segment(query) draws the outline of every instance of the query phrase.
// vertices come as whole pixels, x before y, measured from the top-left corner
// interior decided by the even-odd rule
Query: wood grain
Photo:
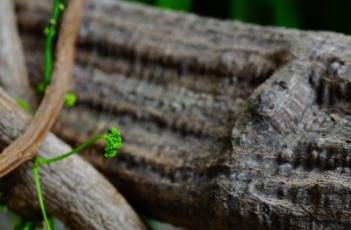
[[[17,99],[34,102],[35,97],[32,91],[31,91],[28,79],[26,65],[23,51],[21,41],[18,34],[17,27],[16,14],[15,16],[13,1],[9,0],[5,0],[0,2],[0,63],[2,67],[0,71],[1,78],[0,83],[1,87],[9,89],[11,92],[11,97],[16,95]]]
[[[237,22],[215,20],[186,14],[173,13],[110,0],[98,1],[90,0],[87,5],[78,41],[77,62],[71,87],[78,94],[79,104],[72,109],[63,112],[55,128],[56,134],[71,143],[78,143],[91,134],[112,126],[120,126],[125,142],[120,158],[115,161],[107,161],[100,157],[101,146],[85,154],[86,158],[105,174],[135,207],[139,208],[147,215],[191,229],[345,229],[351,228],[349,195],[351,191],[349,146],[350,140],[351,39],[344,35],[322,32],[310,32],[254,26]],[[47,13],[47,4],[43,1],[20,1],[19,8],[20,25],[28,56],[38,53],[35,32],[40,26]],[[38,67],[35,60],[27,60],[33,77]]]
[[[0,177],[4,176],[15,169],[20,165],[36,156],[41,143],[54,124],[63,106],[65,95],[69,86],[69,80],[72,73],[75,49],[75,43],[80,23],[81,11],[84,5],[84,0],[69,1],[67,9],[64,14],[56,51],[56,57],[53,75],[51,84],[47,88],[43,99],[40,104],[38,109],[35,114],[25,132],[5,149],[0,155]]]
[[[104,229],[145,229],[144,225],[134,211],[125,200],[107,180],[102,176],[89,164],[78,156],[73,156],[68,159],[58,163],[48,166],[41,167],[40,173],[45,203],[49,215],[59,218],[69,229],[93,229],[97,230]],[[34,186],[34,182],[31,170],[32,166],[32,162],[27,162],[22,165],[16,170],[4,177],[0,181],[0,188],[3,193],[1,200],[13,211],[27,218],[40,220],[40,210],[38,205]],[[9,144],[21,134],[27,125],[30,119],[0,87],[0,131],[1,149],[5,147]],[[48,134],[40,148],[39,155],[45,158],[49,158],[64,152],[70,151],[70,147],[52,134]]]
[[[86,162],[78,156],[73,157],[57,164],[41,168],[41,179],[46,207],[50,215],[59,218],[70,229],[116,229],[116,227],[124,229],[145,229],[137,215],[125,200],[111,184]],[[4,0],[0,4],[6,8],[0,8],[5,11],[0,16],[1,32],[7,31],[10,33],[3,33],[2,38],[5,42],[0,45],[2,61],[0,64],[0,72],[7,75],[0,74],[0,82],[6,82],[6,89],[14,98],[18,98],[22,95],[34,95],[29,86],[27,76],[24,65],[20,60],[24,60],[21,44],[11,38],[19,38],[14,24],[10,21],[14,19],[14,10],[11,6],[11,1]],[[11,210],[29,219],[40,220],[40,212],[35,193],[34,182],[31,170],[32,166],[31,162],[26,162],[13,172],[0,179],[1,197],[1,203],[5,203]],[[0,149],[5,148],[24,131],[30,119],[2,89],[0,89]],[[70,150],[68,146],[52,134],[48,134],[40,148],[39,155],[48,158]],[[36,102],[34,97],[26,98],[33,106]],[[13,65],[13,61],[18,57],[17,65]],[[6,15],[12,15],[12,18],[7,18]],[[20,85],[27,86],[21,88]]]

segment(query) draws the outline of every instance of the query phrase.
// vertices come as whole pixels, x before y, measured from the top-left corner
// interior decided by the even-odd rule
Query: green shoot
[[[105,140],[105,151],[104,156],[107,158],[113,158],[117,155],[118,151],[121,147],[122,143],[122,140],[120,132],[117,128],[110,128],[108,134],[106,134],[104,138]]]
[[[55,230],[53,229],[55,229],[55,223],[54,218],[49,218],[49,222],[51,229]]]
[[[14,227],[14,230],[35,230],[36,228],[36,223],[34,222],[21,219],[18,224],[17,223]]]
[[[118,152],[122,145],[122,138],[120,132],[117,128],[110,128],[107,134],[98,134],[93,136],[86,140],[86,141],[70,151],[69,151],[58,156],[47,159],[40,157],[39,156],[33,159],[33,166],[32,170],[36,189],[37,196],[45,225],[46,225],[48,230],[52,230],[48,216],[45,207],[42,191],[42,187],[40,181],[40,176],[39,172],[40,166],[42,166],[58,162],[64,160],[72,155],[80,152],[97,142],[101,140],[105,140],[105,151],[104,156],[107,158],[112,158],[116,156]]]
[[[51,227],[51,226],[45,207],[41,184],[40,180],[39,167],[40,166],[37,162],[36,158],[34,158],[33,163],[32,171],[34,179],[37,196],[37,197],[42,214],[44,221],[45,224],[48,230],[52,230]]]
[[[33,114],[33,112],[30,107],[27,101],[20,99],[16,99],[16,104],[24,111],[29,114]]]
[[[48,159],[43,158],[41,157],[37,157],[37,163],[40,165],[46,165],[58,162],[59,161],[61,161],[69,157],[74,154],[78,153],[82,151],[98,141],[103,139],[106,136],[103,134],[99,134],[92,137],[91,137],[77,147],[68,152],[58,156]]]
[[[107,158],[112,158],[116,156],[118,152],[122,145],[122,138],[120,132],[117,128],[110,128],[107,134],[98,134],[93,136],[89,138],[84,142],[72,150],[55,157],[48,159],[47,159],[40,157],[36,157],[36,162],[39,166],[44,165],[46,165],[58,162],[63,160],[69,157],[74,154],[78,153],[84,150],[100,140],[104,140],[105,142],[105,151],[104,156]]]
[[[44,76],[43,80],[37,87],[38,94],[39,93],[44,93],[48,85],[50,84],[52,76],[53,66],[53,50],[55,37],[58,23],[60,17],[62,13],[65,8],[66,0],[54,0],[50,17],[49,22],[47,26],[44,30],[45,37],[44,52]]]
[[[64,104],[67,108],[71,108],[72,107],[76,104],[77,100],[77,96],[73,93],[68,93],[65,95],[65,99]]]

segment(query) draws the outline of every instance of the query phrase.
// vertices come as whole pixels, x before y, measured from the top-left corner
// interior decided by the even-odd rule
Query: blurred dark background
[[[129,1],[140,2],[162,8],[166,8],[186,12],[193,12],[200,15],[224,19],[234,19],[257,24],[265,25],[282,26],[286,27],[313,30],[323,30],[339,32],[351,34],[351,24],[348,19],[351,11],[351,0],[124,0]]]

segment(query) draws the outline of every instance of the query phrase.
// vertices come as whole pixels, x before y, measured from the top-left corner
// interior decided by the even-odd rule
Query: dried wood
[[[86,153],[86,158],[107,175],[110,179],[134,205],[150,216],[192,229],[347,229],[351,227],[350,199],[351,189],[350,171],[351,113],[350,95],[351,85],[351,38],[333,33],[308,32],[255,26],[236,22],[222,21],[183,14],[160,11],[143,6],[133,5],[111,0],[97,1],[90,0],[87,5],[78,42],[77,64],[75,68],[72,86],[79,98],[79,105],[68,111],[64,111],[56,128],[56,133],[69,142],[76,143],[93,133],[111,126],[120,126],[126,143],[117,161],[106,161],[98,155],[100,148]],[[19,17],[28,56],[38,53],[35,31],[47,15],[47,4],[43,1],[19,1]],[[35,61],[27,59],[33,77],[38,66]]]
[[[104,229],[145,229],[142,223],[133,210],[125,200],[106,179],[102,176],[90,165],[78,156],[73,156],[68,159],[58,163],[48,166],[41,167],[41,180],[43,187],[43,193],[48,213],[53,216],[58,218],[70,229],[93,229],[97,230]],[[7,204],[9,208],[25,217],[39,220],[40,216],[40,212],[35,193],[34,182],[31,171],[32,163],[28,161],[11,173],[0,180],[0,186],[3,193],[1,200]],[[15,138],[21,134],[29,122],[29,118],[0,87],[0,131],[1,149],[12,142]],[[49,158],[61,153],[69,151],[70,147],[52,134],[48,134],[40,148],[39,155],[42,157]]]
[[[0,63],[2,67],[0,71],[0,86],[8,89],[12,92],[11,96],[15,96],[19,99],[29,101],[34,101],[34,95],[31,91],[27,75],[27,71],[21,42],[17,30],[16,14],[15,16],[13,1],[9,0],[4,0],[0,2]]]
[[[81,13],[85,0],[77,0],[75,1],[70,1],[63,17],[60,33],[57,46],[57,56],[55,63],[52,81],[46,90],[44,97],[40,105],[25,132],[5,149],[0,155],[0,177],[4,176],[15,169],[20,165],[36,156],[41,143],[54,124],[63,106],[65,95],[69,86],[69,80],[72,73],[74,59],[75,43],[80,23]]]
[[[60,218],[69,229],[116,229],[116,227],[123,229],[146,229],[133,210],[119,193],[93,168],[77,155],[60,163],[46,167],[41,167],[41,182],[43,187],[46,206],[50,215]],[[0,82],[6,82],[6,89],[14,98],[18,98],[22,95],[33,95],[28,83],[27,75],[24,65],[20,60],[24,60],[21,44],[15,40],[10,44],[11,38],[18,38],[18,33],[13,22],[14,18],[1,17],[14,14],[10,1],[5,0],[0,2],[0,5],[5,7],[6,13],[0,15],[0,24],[10,28],[0,28],[1,31],[12,31],[2,34],[2,39],[7,42],[1,44],[0,49],[5,52],[1,54],[4,62],[0,62],[0,73],[7,71],[5,75],[0,74]],[[1,199],[10,209],[29,219],[40,219],[40,212],[35,192],[30,162],[26,162],[16,170],[0,180],[0,186],[2,194]],[[4,148],[23,132],[29,121],[29,116],[19,109],[13,100],[0,89],[0,149]],[[52,134],[48,134],[38,154],[42,157],[50,157],[71,150],[68,146]],[[35,97],[27,97],[28,103],[35,104]],[[18,58],[16,67],[11,63]],[[23,88],[18,87],[23,84]]]

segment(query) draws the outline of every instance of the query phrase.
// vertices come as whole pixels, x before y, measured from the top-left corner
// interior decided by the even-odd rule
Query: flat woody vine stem
[[[133,210],[118,192],[91,166],[78,156],[73,156],[63,162],[41,168],[40,173],[44,199],[49,214],[58,218],[70,229],[114,229],[115,225],[123,229],[145,229],[142,223]],[[32,173],[32,161],[23,164],[12,173],[0,179],[0,186],[2,191],[1,202],[5,202],[9,209],[28,219],[39,219],[39,214]],[[6,93],[0,88],[0,147],[1,151],[23,133],[30,121],[30,116],[26,115]],[[12,43],[13,49],[8,49],[3,55],[3,62],[0,62],[0,72],[5,74],[0,74],[0,81],[9,79],[10,86],[5,90],[14,98],[19,98],[23,95],[33,95],[29,86],[21,88],[18,83],[27,82],[26,75],[16,76],[16,70],[7,60],[16,60],[12,55],[22,55],[21,49],[16,47]],[[71,151],[69,147],[49,132],[40,148],[38,157],[47,158],[56,157],[58,153]],[[14,23],[2,24],[13,27],[10,33],[4,33],[1,38],[8,42],[12,42],[8,37],[18,36]],[[13,14],[13,9],[7,7],[6,15]],[[7,19],[0,13],[0,23]],[[11,3],[11,0],[2,0],[0,4]],[[31,104],[35,104],[34,98],[27,100]],[[0,27],[0,33],[8,29]],[[17,68],[22,68],[21,63],[17,63]],[[10,52],[19,49],[18,53]]]
[[[21,136],[7,148],[2,153],[0,156],[0,177],[4,176],[15,169],[24,162],[34,157],[37,153],[42,141],[52,127],[62,108],[64,101],[65,94],[67,91],[69,84],[69,80],[73,67],[75,42],[80,22],[81,10],[84,4],[84,0],[69,1],[67,9],[64,15],[57,47],[57,61],[56,59],[52,83],[47,89],[43,100],[25,132],[22,136]]]
[[[43,196],[48,213],[49,214],[61,220],[67,228],[77,230],[85,229],[98,230],[102,229],[111,230],[116,229],[117,225],[120,229],[133,230],[146,230],[143,224],[129,204],[111,184],[89,164],[78,156],[74,155],[62,162],[58,162],[49,166],[41,168],[40,173],[41,182],[43,189]],[[8,205],[9,209],[28,219],[38,219],[39,213],[32,173],[32,162],[29,161],[23,164],[17,169],[0,180],[0,185],[3,195],[0,200]],[[0,88],[0,147],[1,149],[10,143],[27,127],[30,117],[15,104],[15,102]],[[40,147],[39,156],[46,159],[51,159],[59,153],[72,151],[70,147],[56,137],[51,133],[49,133]]]
[[[120,158],[114,162],[105,161],[91,151],[86,155],[90,161],[107,175],[124,194],[150,216],[180,225],[190,229],[232,229],[236,227],[246,229],[350,229],[351,159],[350,89],[351,69],[350,37],[331,33],[319,33],[258,27],[235,22],[214,20],[190,15],[166,12],[116,1],[92,1],[88,5],[79,41],[77,68],[72,86],[79,99],[78,105],[66,112],[61,113],[56,132],[70,143],[78,143],[88,135],[113,124],[119,124],[126,140]],[[45,0],[25,1],[31,8],[21,3],[19,14],[25,38],[28,58],[32,65],[31,77],[40,66],[30,59],[40,45],[35,30],[46,15]]]

